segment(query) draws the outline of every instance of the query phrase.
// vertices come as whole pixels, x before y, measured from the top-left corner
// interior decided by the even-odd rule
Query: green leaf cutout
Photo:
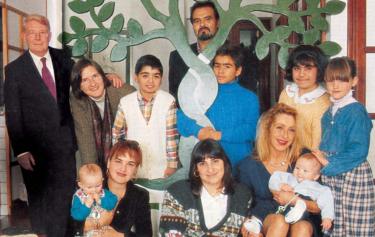
[[[319,14],[318,16],[312,17],[311,20],[311,25],[318,30],[325,31],[327,31],[329,26],[329,25],[326,19],[322,17]]]
[[[142,35],[143,35],[143,30],[141,24],[136,20],[131,18],[128,22],[127,26],[127,30],[128,30],[130,36],[136,38],[134,37],[138,37]]]
[[[313,45],[320,39],[320,31],[316,29],[312,29],[307,31],[303,34],[303,42],[304,44]]]
[[[90,9],[90,5],[85,2],[79,1],[81,0],[75,0],[68,3],[69,8],[76,13],[80,14],[88,12]]]
[[[112,15],[114,11],[115,3],[113,2],[107,2],[109,3],[105,3],[99,11],[98,16],[99,20],[102,22],[103,22],[109,19]]]
[[[323,12],[326,13],[334,15],[337,14],[341,13],[344,9],[346,5],[346,3],[338,0],[330,0],[332,1],[328,1],[326,5],[323,9]]]
[[[73,40],[74,38],[75,40],[75,35],[65,32],[61,32],[63,33],[59,34],[58,39],[58,41],[62,42],[63,44],[67,44]]]
[[[72,30],[78,34],[82,33],[82,31],[83,33],[86,27],[84,21],[79,18],[75,16],[72,16],[70,19],[70,26],[72,29]]]
[[[112,62],[118,62],[123,60],[126,59],[127,55],[127,45],[125,43],[121,43],[121,42],[117,44],[112,48],[110,58]]]
[[[269,43],[270,43],[265,34],[264,36],[260,38],[257,42],[255,49],[256,54],[259,60],[261,60],[265,58],[268,55],[269,51]]]
[[[107,37],[102,35],[99,35],[95,37],[92,43],[92,52],[96,53],[100,52],[106,48],[108,46],[109,42],[108,38]]]
[[[319,46],[323,51],[326,55],[331,56],[338,54],[341,50],[341,46],[335,42],[330,41],[326,41],[319,45]]]
[[[72,56],[74,56],[75,57],[84,55],[87,52],[88,48],[88,44],[84,38],[79,38],[81,39],[77,39],[77,40],[74,44],[72,50]]]
[[[284,9],[288,9],[291,4],[295,2],[295,0],[278,0],[277,3],[277,5]]]
[[[100,5],[105,1],[103,0],[87,0],[87,3],[92,7],[96,7]]]
[[[308,7],[309,7],[316,6],[314,7],[318,6],[319,2],[320,4],[320,0],[305,0],[306,3]]]
[[[112,20],[112,22],[110,27],[111,31],[116,32],[114,33],[119,33],[123,29],[124,23],[124,18],[122,14],[119,14],[115,16]]]
[[[279,49],[278,56],[278,61],[281,68],[285,69],[287,62],[289,54],[289,50],[288,52],[289,47],[282,47]]]
[[[294,31],[298,33],[303,33],[305,30],[305,25],[301,17],[295,15],[288,17],[288,24],[290,28]]]

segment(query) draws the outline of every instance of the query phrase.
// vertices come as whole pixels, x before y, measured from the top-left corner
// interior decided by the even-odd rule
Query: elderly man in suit
[[[74,62],[63,51],[49,47],[51,36],[49,22],[44,16],[30,15],[24,20],[23,37],[29,48],[25,53],[5,67],[5,89],[6,123],[14,153],[21,167],[28,195],[30,219],[33,231],[40,236],[56,237],[65,235],[71,199],[75,185],[75,158],[76,144],[73,123],[69,103],[70,74]]]

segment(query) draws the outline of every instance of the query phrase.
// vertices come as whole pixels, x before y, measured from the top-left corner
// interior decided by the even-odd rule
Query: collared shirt
[[[175,102],[173,102],[168,109],[168,113],[166,121],[166,143],[167,165],[168,168],[177,168],[178,164],[177,150],[178,144],[178,138],[177,125],[176,112],[177,108]],[[113,139],[113,144],[120,140],[125,140],[126,136],[127,127],[125,117],[125,112],[120,106],[117,112],[112,131]],[[151,116],[153,105],[155,100],[155,96],[149,101],[142,97],[142,96],[138,90],[137,94],[137,98],[141,112],[145,120],[149,122]]]
[[[37,68],[40,75],[42,76],[42,71],[43,63],[41,62],[41,58],[46,58],[46,65],[52,76],[53,81],[55,82],[55,78],[53,65],[51,57],[49,51],[42,57],[40,57],[36,55],[30,51],[29,52],[30,54],[33,60],[33,61]]]
[[[289,97],[294,98],[294,102],[298,104],[309,104],[313,103],[316,99],[320,97],[326,93],[326,89],[324,88],[320,85],[318,87],[311,91],[300,96],[299,95],[299,90],[298,86],[294,83],[290,84],[292,85],[287,85],[286,88],[286,92]]]
[[[332,97],[330,97],[331,102],[333,103],[332,106],[332,115],[334,116],[338,109],[339,109],[347,105],[358,101],[354,98],[353,97],[353,92],[354,91],[350,90],[347,95],[346,95],[342,98],[337,100]]]
[[[205,224],[208,229],[212,228],[213,227],[217,224],[223,219],[227,212],[228,195],[221,193],[215,196],[210,195],[204,186],[202,184],[202,189],[200,198],[201,198],[202,207],[203,211]]]

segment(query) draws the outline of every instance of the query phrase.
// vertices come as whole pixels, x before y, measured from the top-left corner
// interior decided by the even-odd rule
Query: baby
[[[269,189],[272,191],[284,191],[297,193],[293,199],[300,195],[311,198],[312,200],[317,202],[318,207],[321,209],[322,223],[322,227],[323,231],[327,231],[331,228],[334,217],[334,201],[332,193],[329,187],[322,185],[316,181],[320,178],[320,174],[321,164],[314,155],[310,153],[306,153],[299,157],[292,174],[290,173],[277,171],[273,173],[269,181]],[[306,210],[306,205],[304,201],[298,198],[294,207],[290,208],[290,211],[287,212],[285,216],[285,221],[288,223],[294,223],[301,219]],[[249,231],[255,233],[259,233],[261,229],[262,225],[261,221],[254,216],[244,224]],[[288,206],[280,206],[277,213],[283,212]]]
[[[110,211],[115,208],[117,201],[117,197],[113,193],[106,189],[103,189],[103,176],[101,168],[95,164],[86,164],[81,166],[79,170],[79,177],[78,184],[79,188],[73,196],[71,212],[71,215],[75,220],[82,221],[86,220],[86,218],[92,218],[98,221],[103,210]]]

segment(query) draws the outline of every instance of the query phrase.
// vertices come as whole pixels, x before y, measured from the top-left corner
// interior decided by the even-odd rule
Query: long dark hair
[[[100,65],[94,61],[86,58],[82,58],[74,64],[71,74],[71,80],[72,92],[74,96],[78,99],[82,99],[81,98],[86,96],[86,95],[81,89],[82,75],[81,77],[82,70],[89,66],[93,66],[101,76],[103,80],[104,86],[106,88],[111,85],[111,82],[109,81]]]
[[[224,175],[223,179],[224,193],[227,194],[234,194],[234,180],[232,176],[232,169],[230,161],[225,152],[218,142],[212,139],[207,139],[201,141],[196,144],[192,152],[191,159],[189,174],[189,178],[191,186],[192,193],[196,196],[200,196],[202,185],[201,178],[196,176],[197,168],[197,164],[207,158],[212,158],[219,159],[223,160],[224,164]]]

